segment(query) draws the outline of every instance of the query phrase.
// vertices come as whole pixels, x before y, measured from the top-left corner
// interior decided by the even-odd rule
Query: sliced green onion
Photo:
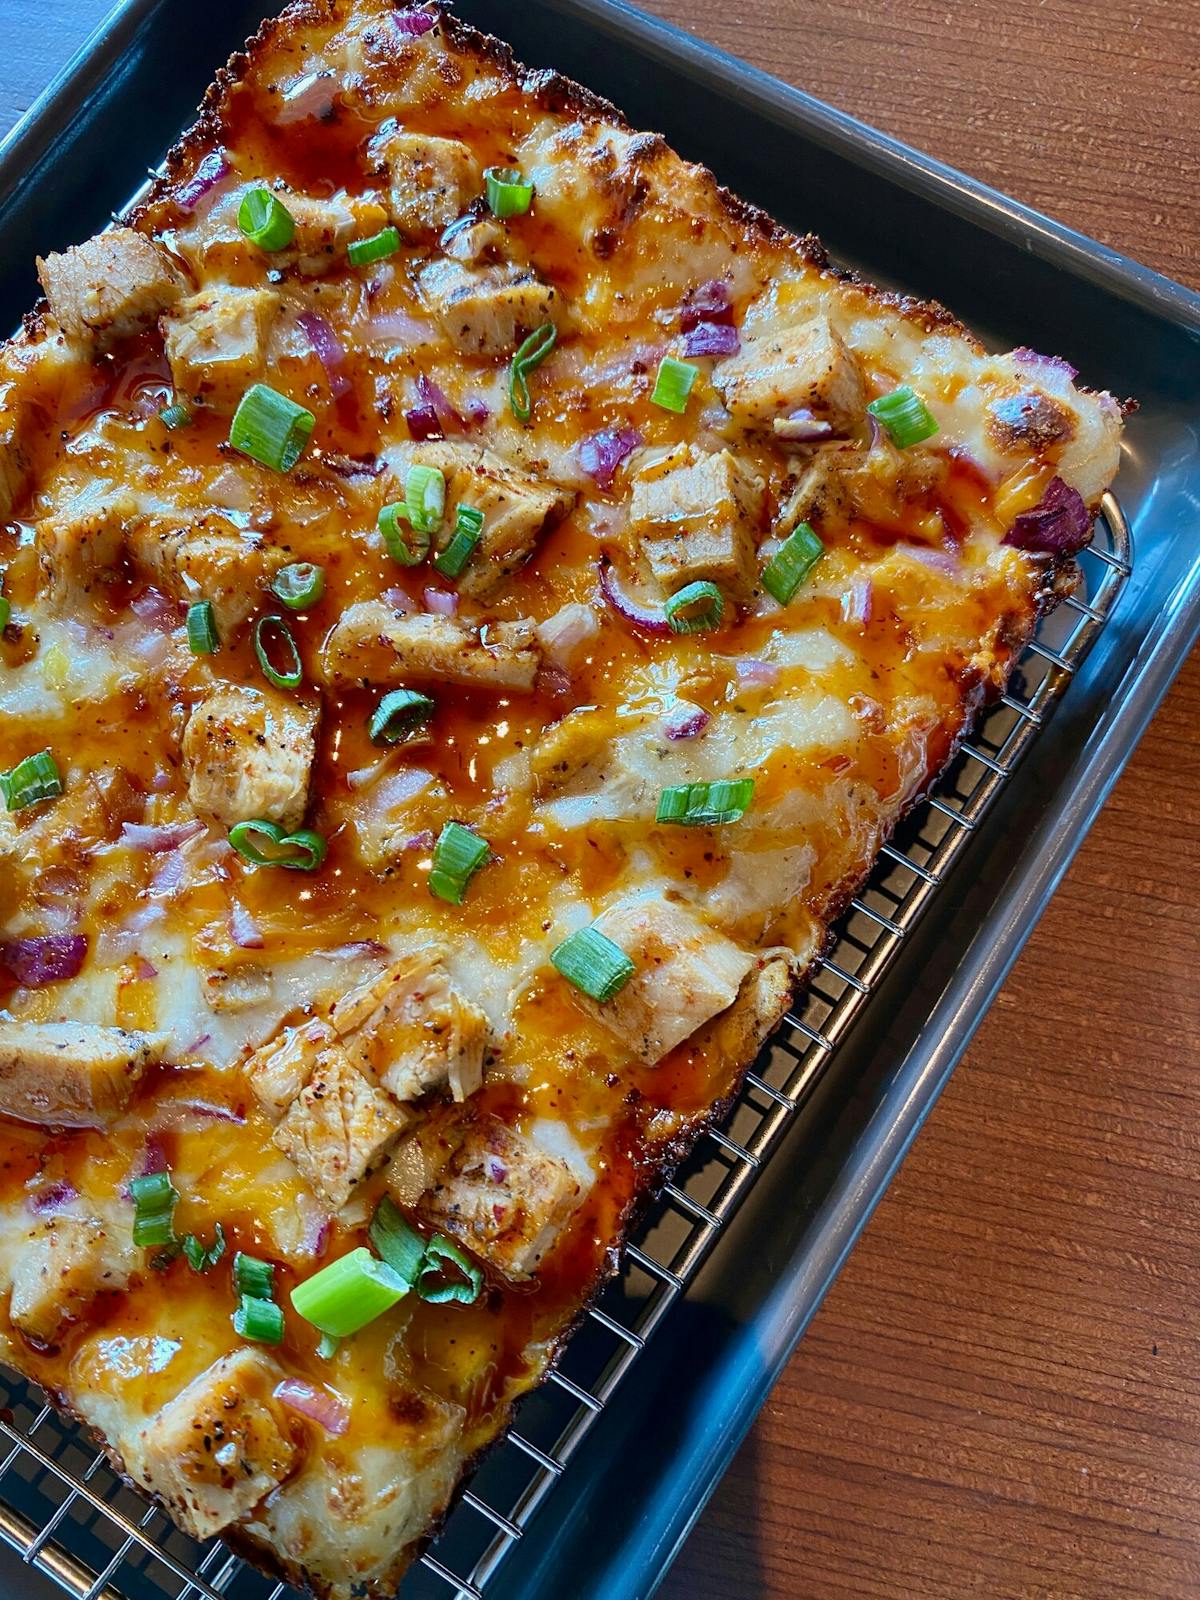
[[[242,397],[231,424],[229,442],[233,448],[266,466],[278,471],[288,472],[297,462],[310,441],[315,424],[314,414],[261,382],[252,386]]]
[[[276,687],[290,690],[299,687],[303,680],[303,666],[295,640],[285,619],[273,614],[258,618],[253,631],[254,650],[259,665],[265,677]],[[282,671],[275,667],[269,657],[272,650],[286,659],[287,665]]]
[[[439,468],[417,463],[409,468],[405,482],[405,505],[409,522],[417,533],[431,535],[440,528],[444,517],[446,488],[445,477]]]
[[[534,193],[533,183],[526,183],[518,170],[510,168],[492,167],[484,171],[487,203],[494,216],[502,219],[529,212]]]
[[[181,1242],[181,1248],[194,1272],[203,1273],[208,1271],[223,1257],[226,1247],[226,1241],[222,1224],[218,1221],[215,1226],[213,1243],[207,1248],[195,1234],[187,1234]]]
[[[489,847],[486,841],[455,820],[445,824],[435,846],[432,867],[429,878],[429,887],[432,894],[450,903],[462,904],[469,880],[489,856]]]
[[[0,793],[8,811],[15,812],[41,801],[59,796],[63,793],[63,782],[55,759],[49,749],[25,758],[10,770],[0,773]]]
[[[398,230],[392,226],[388,226],[368,238],[353,241],[348,245],[347,253],[350,263],[355,266],[364,265],[393,255],[400,249],[401,239]]]
[[[528,375],[548,357],[556,344],[557,330],[553,322],[546,322],[526,338],[514,355],[511,366],[509,388],[510,408],[520,422],[529,422],[532,410],[532,402],[528,385]]]
[[[168,1172],[163,1171],[134,1178],[129,1185],[130,1195],[136,1205],[132,1236],[134,1245],[141,1248],[167,1244],[173,1240],[173,1213],[179,1197]]]
[[[292,563],[279,571],[271,581],[271,590],[281,602],[290,609],[299,611],[316,604],[324,594],[324,570],[313,562]]]
[[[234,1256],[232,1265],[234,1284],[239,1294],[256,1298],[271,1299],[274,1294],[275,1264],[238,1252]]]
[[[699,371],[697,366],[665,356],[661,361],[651,398],[651,402],[663,408],[680,414],[685,411],[689,395]]]
[[[162,409],[158,414],[158,419],[168,430],[173,431],[189,426],[193,420],[193,414],[191,409],[185,402],[175,401]]]
[[[291,1302],[297,1314],[326,1334],[341,1338],[355,1333],[389,1309],[409,1291],[409,1285],[392,1268],[372,1255],[366,1247],[359,1247],[334,1261],[295,1287],[291,1293]]]
[[[938,425],[922,398],[908,385],[902,385],[888,394],[880,397],[869,403],[866,409],[877,418],[895,444],[900,448],[905,448],[929,438],[939,431]]]
[[[340,1338],[329,1334],[322,1334],[317,1346],[316,1355],[323,1360],[330,1360],[336,1355],[341,1343]]]
[[[430,1240],[425,1251],[425,1260],[418,1275],[416,1287],[419,1297],[429,1303],[459,1302],[471,1305],[478,1298],[483,1284],[483,1273],[454,1242],[439,1233]],[[457,1270],[458,1276],[446,1272],[446,1264]]]
[[[470,506],[460,504],[457,509],[455,527],[451,540],[444,550],[434,558],[433,564],[436,569],[451,579],[458,578],[478,545],[482,532],[484,518],[480,511]]]
[[[719,625],[724,611],[724,600],[719,588],[710,581],[696,581],[686,586],[666,601],[664,611],[671,630],[680,635],[712,630]]]
[[[383,506],[378,517],[378,526],[388,552],[399,564],[407,566],[417,565],[425,559],[430,547],[430,533],[406,527],[403,520],[408,514],[406,503],[398,502]]]
[[[368,729],[371,742],[378,744],[396,744],[430,720],[435,710],[435,701],[428,695],[405,689],[399,689],[386,694],[369,719]]]
[[[268,819],[248,819],[233,826],[229,832],[229,842],[239,855],[256,867],[280,867],[294,870],[313,871],[321,865],[327,852],[327,844],[322,835],[313,830],[301,830],[288,834],[282,826]],[[264,852],[264,844],[270,848]]]
[[[11,601],[0,593],[0,633],[2,633],[7,627],[11,618]]]
[[[238,213],[238,226],[243,235],[264,251],[276,251],[284,249],[292,242],[296,226],[292,215],[275,195],[266,187],[256,187],[247,191],[241,201]]]
[[[186,627],[190,649],[193,654],[208,654],[216,652],[219,646],[212,603],[206,600],[193,603],[188,608],[186,616]]]
[[[234,1328],[240,1337],[256,1342],[272,1345],[277,1345],[282,1342],[284,1331],[284,1314],[282,1309],[275,1301],[248,1295],[243,1295],[232,1319]]]
[[[656,814],[656,822],[678,824],[686,826],[715,826],[738,821],[745,813],[751,802],[754,790],[754,779],[738,779],[696,783],[667,787],[661,791]]]
[[[800,523],[775,554],[764,570],[762,577],[764,587],[782,605],[789,604],[800,586],[824,553],[824,544],[807,523]]]
[[[596,1001],[603,1002],[612,998],[623,988],[635,971],[634,963],[622,949],[594,926],[577,929],[551,953],[550,961],[569,982]]]
[[[370,1239],[380,1257],[397,1275],[411,1287],[417,1280],[426,1255],[426,1242],[407,1222],[393,1201],[386,1195],[379,1203],[368,1229]]]

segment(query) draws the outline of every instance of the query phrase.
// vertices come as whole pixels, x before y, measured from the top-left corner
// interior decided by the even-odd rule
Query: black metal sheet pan
[[[819,232],[836,258],[876,280],[945,301],[990,342],[1030,345],[1067,355],[1090,383],[1139,399],[1117,488],[1133,528],[1136,563],[1118,605],[1064,699],[986,816],[932,914],[918,924],[731,1221],[571,1459],[569,1492],[553,1494],[485,1587],[490,1600],[641,1600],[654,1589],[938,1095],[1200,629],[1200,297],[617,0],[461,0],[460,13],[509,40],[527,62],[556,67],[611,98],[635,124],[664,131],[676,148],[798,230]],[[259,0],[126,0],[0,149],[0,313],[10,327],[34,297],[33,255],[92,233],[126,199],[188,121],[213,71],[270,9]],[[30,1595],[28,1574],[8,1579],[0,1568],[0,1593]]]

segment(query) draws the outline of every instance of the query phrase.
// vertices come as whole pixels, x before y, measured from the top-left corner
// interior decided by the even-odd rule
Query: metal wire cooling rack
[[[519,1410],[516,1426],[484,1461],[444,1530],[401,1587],[403,1600],[483,1600],[491,1576],[569,1471],[571,1457],[672,1304],[682,1293],[869,997],[905,936],[932,902],[961,850],[1061,696],[1113,609],[1131,569],[1131,536],[1125,517],[1112,494],[1106,496],[1092,545],[1081,557],[1084,580],[1078,591],[1044,621],[1001,700],[994,706],[931,798],[907,822],[838,926],[838,939],[798,1009],[772,1041],[723,1127],[710,1129],[625,1251],[623,1268],[568,1347],[562,1367]],[[290,1591],[261,1577],[216,1540],[200,1545],[176,1530],[163,1513],[121,1481],[80,1431],[59,1419],[34,1388],[0,1375],[0,1538],[76,1600],[282,1600]]]

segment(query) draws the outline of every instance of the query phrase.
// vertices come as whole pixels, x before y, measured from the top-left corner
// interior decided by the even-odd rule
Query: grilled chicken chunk
[[[319,711],[273,689],[226,684],[209,692],[193,709],[183,733],[182,752],[189,775],[189,796],[195,809],[229,826],[248,818],[267,818],[291,830],[300,826],[307,803]]]
[[[129,529],[128,542],[131,555],[162,591],[186,604],[202,599],[210,600],[218,633],[228,633],[246,621],[256,607],[261,585],[287,561],[287,552],[267,547],[252,534],[244,534],[222,517],[214,514],[186,515],[171,516],[155,515],[138,519]]]
[[[10,519],[28,484],[31,470],[31,458],[29,433],[31,428],[30,408],[0,389],[0,518]]]
[[[640,896],[617,902],[596,918],[595,928],[620,947],[634,961],[635,973],[613,999],[600,1003],[573,989],[573,998],[622,1040],[646,1065],[653,1065],[715,1015],[732,1005],[743,980],[754,966],[754,958],[723,935],[710,930],[693,912],[672,901]]]
[[[215,1362],[141,1427],[125,1454],[125,1464],[136,1481],[161,1496],[177,1522],[195,1538],[205,1540],[241,1519],[286,1479],[296,1462],[298,1448],[290,1435],[286,1413],[273,1394],[285,1372],[262,1350],[245,1345]]]
[[[269,335],[282,301],[273,290],[220,286],[182,300],[165,322],[164,331],[166,349],[177,397],[226,413],[233,413],[246,390],[263,376]]]
[[[128,531],[140,515],[136,496],[107,480],[93,484],[63,507],[40,519],[34,526],[35,547],[44,581],[55,603],[62,607],[90,593],[95,586],[116,578]]]
[[[387,174],[389,204],[393,221],[408,238],[417,239],[442,231],[458,217],[482,189],[482,175],[471,149],[460,140],[395,130],[372,141],[371,154]]]
[[[529,691],[532,687],[541,657],[532,625],[522,621],[492,624],[477,633],[456,619],[434,614],[399,616],[381,601],[361,601],[347,608],[329,635],[324,652],[325,679],[334,685],[393,685],[454,683],[493,689]]]
[[[246,1064],[246,1072],[257,1099],[271,1115],[282,1116],[307,1083],[313,1072],[320,1054],[334,1042],[335,1036],[330,1024],[320,1019],[312,1019],[297,1027],[287,1028],[252,1054]]]
[[[136,1084],[148,1066],[165,1058],[171,1043],[167,1035],[80,1023],[18,1021],[0,1016],[0,1112],[27,1122],[49,1126],[100,1127],[125,1107]]]
[[[797,411],[808,413],[819,422],[827,422],[836,436],[850,433],[863,418],[866,398],[862,370],[857,358],[826,317],[821,316],[801,326],[771,330],[745,342],[739,354],[721,362],[714,368],[713,381],[733,417],[750,426],[767,427],[786,439],[789,421]]]
[[[511,354],[526,335],[548,321],[558,322],[561,312],[561,298],[554,288],[540,281],[532,271],[512,265],[479,267],[444,257],[427,265],[419,275],[420,290],[455,345],[466,354],[489,356]]]
[[[392,1144],[411,1120],[411,1114],[354,1067],[343,1051],[334,1047],[319,1054],[312,1076],[274,1131],[273,1140],[298,1169],[316,1193],[324,1197],[335,1211],[344,1205],[357,1183],[387,1154]]]
[[[630,528],[645,553],[655,576],[671,594],[691,581],[706,580],[717,584],[724,593],[746,602],[757,582],[756,535],[763,499],[762,481],[742,469],[728,449],[689,460],[664,471],[655,468],[634,480],[630,513]]]
[[[13,1270],[10,1318],[26,1335],[46,1345],[53,1342],[64,1325],[79,1318],[96,1295],[124,1288],[131,1274],[133,1259],[130,1243],[121,1241],[99,1220],[53,1217],[32,1230],[17,1256]]]
[[[342,262],[349,244],[354,238],[371,236],[387,224],[387,213],[377,199],[369,196],[322,199],[284,192],[279,198],[293,218],[295,230],[291,245],[271,256],[309,276],[320,275]]]
[[[92,239],[37,261],[38,274],[53,317],[68,338],[101,351],[120,338],[149,326],[159,314],[175,303],[182,293],[182,279],[166,250],[142,234],[123,227],[115,227]]]
[[[433,1225],[449,1233],[511,1280],[530,1278],[555,1243],[584,1196],[579,1178],[568,1165],[491,1115],[469,1126],[420,1202],[419,1212]]]

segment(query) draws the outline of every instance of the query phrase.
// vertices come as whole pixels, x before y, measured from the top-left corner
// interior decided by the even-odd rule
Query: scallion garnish
[[[0,635],[7,627],[11,618],[11,602],[3,593],[4,583],[4,573],[0,571]]]
[[[755,781],[748,778],[695,783],[668,787],[661,790],[655,821],[688,826],[715,826],[739,821],[751,803]]]
[[[482,512],[473,507],[460,504],[457,508],[454,532],[448,545],[434,559],[433,564],[436,569],[451,579],[458,578],[477,547],[481,537],[484,519]]]
[[[514,415],[523,423],[531,420],[532,402],[528,385],[528,375],[548,357],[556,344],[557,330],[553,322],[546,322],[526,338],[515,354],[511,365],[509,387],[510,406]]]
[[[426,1255],[426,1242],[407,1222],[393,1201],[386,1195],[379,1203],[368,1229],[370,1239],[380,1257],[410,1287],[416,1283]]]
[[[284,1316],[282,1308],[273,1300],[243,1295],[232,1319],[234,1328],[239,1336],[250,1341],[272,1345],[276,1345],[282,1342],[284,1331]]]
[[[322,835],[313,830],[299,830],[289,834],[279,823],[258,817],[237,823],[229,830],[229,842],[239,855],[256,867],[280,867],[293,870],[312,871],[321,865],[327,852],[327,844]]]
[[[310,441],[315,424],[314,414],[261,382],[252,386],[242,397],[231,424],[229,442],[233,448],[266,466],[278,471],[288,472],[297,462]]]
[[[336,1354],[342,1340],[335,1336],[323,1333],[318,1343],[316,1353],[321,1360],[331,1360]]]
[[[569,982],[596,1001],[603,1002],[613,998],[631,978],[635,970],[634,963],[622,949],[594,926],[578,929],[551,952],[550,961]]]
[[[431,1239],[425,1248],[425,1258],[418,1275],[416,1285],[418,1296],[429,1303],[461,1302],[469,1305],[479,1298],[483,1282],[483,1274],[458,1245],[440,1233]],[[447,1266],[457,1270],[448,1274]]]
[[[699,371],[697,366],[665,356],[660,363],[654,388],[650,397],[651,402],[663,408],[680,414],[685,411],[691,390]]]
[[[213,1243],[206,1247],[195,1234],[188,1234],[181,1240],[181,1248],[194,1272],[203,1273],[208,1271],[223,1257],[226,1247],[226,1242],[222,1224],[218,1221],[215,1226]]]
[[[286,621],[280,616],[272,614],[258,618],[253,631],[253,642],[256,658],[263,674],[275,687],[291,690],[299,687],[303,679],[303,666],[296,642]],[[286,664],[279,668],[271,660],[271,654]]]
[[[445,823],[435,846],[432,867],[429,878],[429,887],[432,894],[450,903],[462,904],[469,880],[489,856],[489,844],[470,829],[455,821]]]
[[[189,426],[193,420],[193,414],[191,409],[185,402],[175,401],[163,408],[158,414],[158,419],[170,432]]]
[[[308,562],[290,564],[279,571],[271,581],[271,590],[281,602],[290,609],[299,611],[316,604],[324,593],[324,573],[321,566]]]
[[[340,1338],[352,1335],[389,1309],[408,1292],[410,1285],[388,1265],[360,1246],[329,1264],[294,1288],[291,1293],[291,1302],[297,1314],[327,1335]]]
[[[405,507],[408,519],[415,531],[420,534],[431,535],[441,527],[445,511],[446,484],[444,475],[438,468],[416,462],[409,468],[405,482]]]
[[[907,383],[869,403],[867,410],[876,417],[898,448],[905,448],[929,438],[939,431],[938,425],[922,398]]]
[[[371,742],[378,744],[395,744],[407,737],[431,718],[435,709],[435,702],[432,697],[416,691],[401,689],[386,694],[368,720],[368,729]]]
[[[430,534],[407,526],[404,520],[408,515],[406,503],[397,502],[383,506],[378,517],[378,527],[389,554],[401,565],[410,566],[416,565],[425,559],[430,547]]]
[[[235,1254],[232,1264],[234,1283],[239,1294],[268,1299],[274,1296],[275,1264],[239,1251]]]
[[[671,630],[680,635],[712,630],[718,626],[723,616],[724,600],[718,587],[710,581],[698,580],[686,586],[665,601],[664,611]]]
[[[355,266],[364,265],[393,255],[400,249],[401,239],[398,230],[392,226],[388,226],[368,238],[353,241],[348,245],[347,253],[350,263]]]
[[[219,647],[212,602],[206,600],[193,603],[188,608],[186,615],[186,627],[189,646],[194,655],[215,653]]]
[[[510,168],[492,167],[484,171],[488,207],[496,217],[503,219],[529,211],[534,193],[533,183],[526,183],[518,170]]]
[[[824,553],[824,544],[807,523],[800,523],[775,554],[762,573],[763,586],[782,605],[789,604],[800,586]]]
[[[63,782],[54,757],[48,749],[25,758],[10,770],[0,773],[0,791],[8,811],[15,812],[41,801],[59,796],[63,793]]]
[[[238,226],[244,236],[264,251],[272,252],[285,249],[292,241],[296,229],[292,215],[277,197],[266,187],[256,187],[246,191],[241,201],[238,212]]]
[[[134,1178],[130,1181],[129,1188],[135,1207],[132,1236],[134,1245],[141,1248],[169,1244],[173,1239],[173,1213],[179,1197],[166,1170]]]

